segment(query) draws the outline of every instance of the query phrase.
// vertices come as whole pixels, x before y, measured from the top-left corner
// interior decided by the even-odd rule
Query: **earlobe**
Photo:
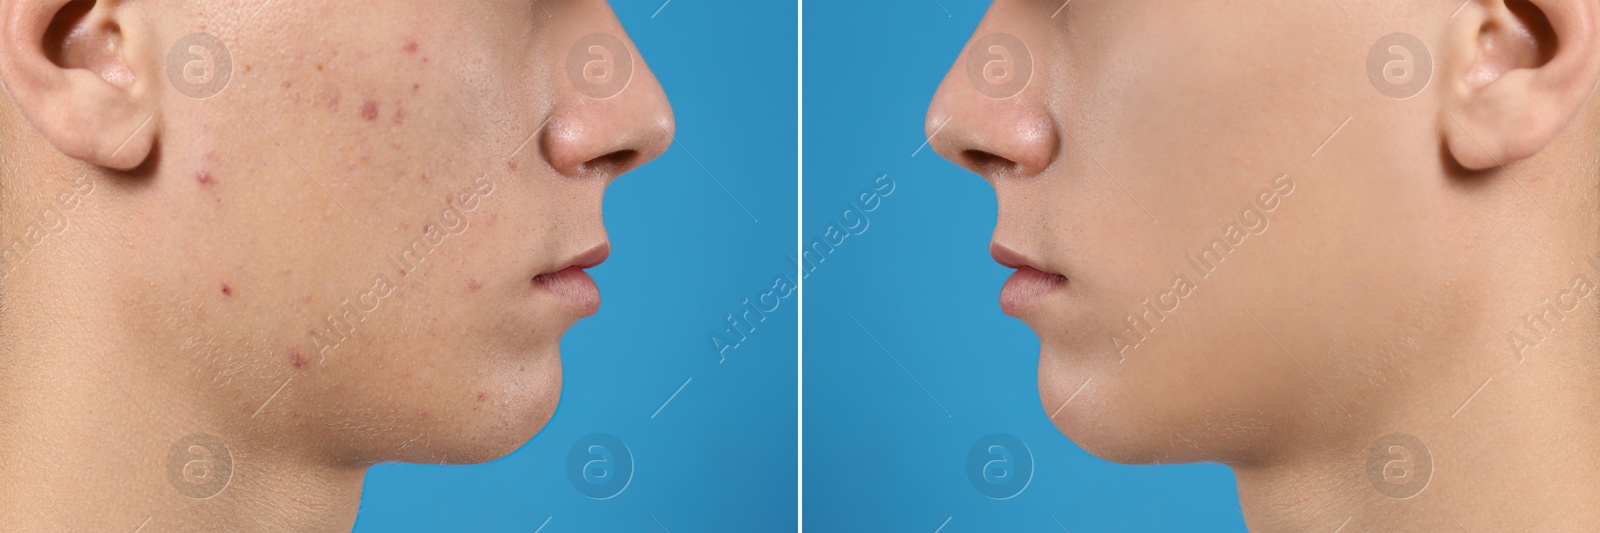
[[[1470,170],[1485,170],[1510,164],[1536,155],[1552,143],[1581,112],[1600,80],[1600,46],[1596,24],[1600,19],[1600,7],[1592,0],[1475,0],[1455,18],[1448,37],[1452,45],[1444,78],[1449,83],[1442,107],[1441,127],[1446,147],[1459,165]]]
[[[135,5],[121,0],[9,0],[0,2],[0,79],[14,104],[42,136],[64,155],[94,165],[122,171],[140,166],[150,155],[159,128],[151,93],[156,81],[152,73],[139,71],[151,62],[139,60],[148,27]]]

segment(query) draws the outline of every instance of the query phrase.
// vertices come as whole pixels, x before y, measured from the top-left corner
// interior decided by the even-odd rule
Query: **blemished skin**
[[[601,213],[603,192],[615,177],[663,153],[675,127],[666,96],[607,5],[602,0],[344,1],[0,0],[0,71],[8,101],[0,110],[0,239],[6,245],[0,294],[0,518],[8,531],[120,530],[348,531],[355,519],[364,472],[377,462],[473,463],[503,457],[527,441],[551,418],[560,394],[559,338],[599,304],[580,269],[604,260],[609,248]],[[184,438],[213,435],[231,454],[231,478],[219,492],[198,497],[177,486],[211,478],[187,458]],[[197,60],[218,61],[216,51],[174,44],[198,31],[224,42],[232,67],[220,93],[193,95],[183,84],[211,79]],[[570,52],[596,52],[579,40],[595,32],[609,35],[614,72],[572,70]],[[585,92],[583,84],[623,74],[621,88]]]
[[[1082,449],[1111,461],[1140,464],[1217,461],[1234,469],[1247,525],[1257,531],[1591,531],[1600,526],[1600,344],[1597,340],[1600,122],[1593,96],[1600,74],[1600,0],[1309,1],[996,0],[933,98],[925,126],[936,151],[990,181],[999,205],[991,250],[997,261],[1020,270],[1003,291],[1002,307],[1031,326],[1040,339],[1039,390],[1044,413]],[[1003,32],[1026,44],[1032,77],[1018,93],[986,92],[966,70],[979,38]],[[1371,79],[1367,59],[1381,38],[1398,31],[1417,37],[1432,61],[1431,81],[1408,99],[1383,93],[1379,84],[1410,80],[1400,70]],[[1401,56],[1381,46],[1384,66]],[[1418,479],[1419,493],[1395,490]],[[998,69],[983,82],[1008,82]],[[1417,441],[1383,440],[1394,433]]]

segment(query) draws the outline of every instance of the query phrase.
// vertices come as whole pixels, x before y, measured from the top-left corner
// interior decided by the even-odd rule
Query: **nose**
[[[566,53],[554,110],[539,140],[548,163],[559,173],[573,177],[594,176],[615,177],[659,156],[669,148],[675,127],[672,111],[663,90],[635,47],[608,9],[606,14],[610,24],[584,32],[572,31]]]
[[[1041,48],[1028,46],[1022,39],[1008,33],[991,30],[993,24],[981,24],[960,57],[941,83],[928,110],[925,127],[930,146],[943,157],[987,178],[1032,176],[1041,173],[1053,163],[1059,146],[1057,127],[1048,106],[1042,61],[1034,54]]]

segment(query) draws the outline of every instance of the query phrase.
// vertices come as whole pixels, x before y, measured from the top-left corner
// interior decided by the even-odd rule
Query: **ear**
[[[93,165],[120,170],[134,169],[146,160],[157,137],[152,90],[156,85],[151,72],[131,67],[152,64],[140,59],[149,26],[139,5],[121,0],[0,0],[0,81],[21,113],[61,153]]]
[[[1542,151],[1580,114],[1600,79],[1600,2],[1593,0],[1474,0],[1451,21],[1448,38],[1453,45],[1446,80],[1448,84],[1441,121],[1448,150],[1463,167],[1472,170],[1484,170],[1526,159]]]

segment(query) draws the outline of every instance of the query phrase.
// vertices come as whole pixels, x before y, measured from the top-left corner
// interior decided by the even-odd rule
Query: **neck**
[[[1417,450],[1381,455],[1376,463],[1368,456],[1382,435],[1378,432],[1286,463],[1236,469],[1241,505],[1251,531],[1376,531],[1380,530],[1467,531],[1591,531],[1600,521],[1600,487],[1593,482],[1600,474],[1600,441],[1592,421],[1593,403],[1566,402],[1514,389],[1517,378],[1507,376],[1488,385],[1506,387],[1483,391],[1473,402],[1493,400],[1473,405],[1455,419],[1415,433],[1431,457],[1431,472],[1420,491],[1405,499],[1426,465]],[[1368,473],[1378,469],[1379,482]],[[1381,478],[1387,465],[1390,477]]]
[[[27,283],[17,275],[8,277],[0,335],[0,447],[0,522],[21,531],[68,530],[121,531],[208,530],[243,531],[349,531],[354,524],[366,465],[339,464],[289,442],[271,426],[234,413],[240,408],[226,399],[197,395],[194,390],[228,394],[229,384],[187,375],[183,359],[142,352],[139,336],[117,331],[116,320],[92,320],[87,317],[116,312],[94,302],[26,293]],[[93,294],[92,287],[54,287],[61,294]],[[209,384],[196,388],[190,378]]]
[[[1547,276],[1515,271],[1489,285],[1525,288],[1503,292],[1520,296],[1496,302],[1480,327],[1453,340],[1438,340],[1415,354],[1406,388],[1417,392],[1382,402],[1387,407],[1356,410],[1352,421],[1298,443],[1269,461],[1234,466],[1242,508],[1251,531],[1366,531],[1377,530],[1470,531],[1594,531],[1600,520],[1600,420],[1593,415],[1600,406],[1600,372],[1594,368],[1600,287],[1559,320],[1552,313],[1536,332],[1526,326],[1528,313],[1570,286],[1579,261],[1563,261]],[[1508,343],[1508,331],[1521,333],[1532,345],[1518,354]],[[1591,285],[1600,281],[1594,266],[1584,262],[1581,274]],[[1452,313],[1443,307],[1429,312]]]

